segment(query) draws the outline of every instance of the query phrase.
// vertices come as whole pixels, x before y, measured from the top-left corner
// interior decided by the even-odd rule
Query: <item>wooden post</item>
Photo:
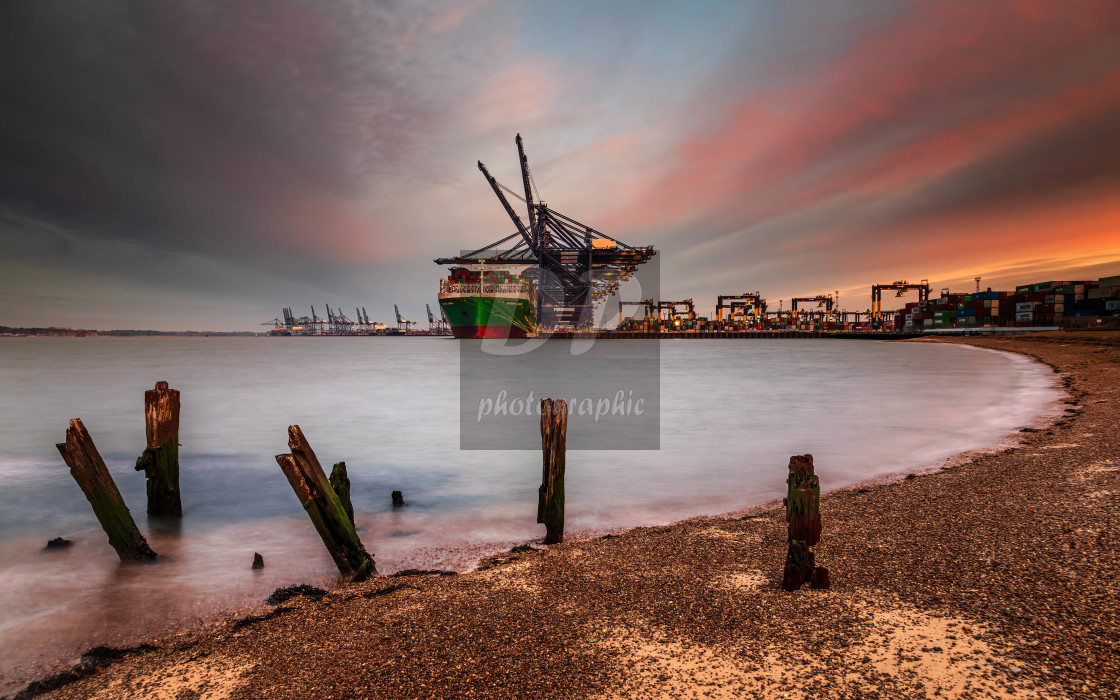
[[[277,455],[276,459],[301,503],[311,519],[340,572],[344,575],[353,575],[353,580],[359,581],[376,572],[373,558],[367,553],[356,532],[353,524],[298,425],[293,425],[288,428],[290,454]]]
[[[816,567],[813,553],[810,548],[819,542],[821,533],[819,479],[815,474],[812,454],[790,457],[787,495],[784,501],[786,511],[788,548],[782,586],[785,590],[794,591],[806,582],[811,582],[813,588],[827,588],[829,584],[828,570],[823,567]]]
[[[149,516],[179,518],[183,515],[179,487],[178,441],[179,433],[180,391],[168,389],[168,381],[158,381],[154,389],[145,391],[146,448],[136,461],[136,470],[145,472],[147,479],[147,512]]]
[[[541,427],[543,464],[542,481],[539,492],[537,523],[546,524],[546,535],[543,544],[557,544],[563,542],[564,516],[564,484],[567,407],[565,400],[543,399],[541,403]]]
[[[91,505],[98,520],[122,562],[147,561],[156,557],[137,527],[106,466],[80,419],[71,419],[66,435],[66,442],[56,445],[71,473]]]
[[[350,485],[345,461],[334,464],[328,481],[334,490],[351,522],[354,523],[354,512],[351,500]]]

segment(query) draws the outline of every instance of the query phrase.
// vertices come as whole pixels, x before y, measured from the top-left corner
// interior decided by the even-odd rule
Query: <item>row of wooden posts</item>
[[[359,581],[377,572],[373,556],[367,552],[356,531],[345,462],[335,464],[329,479],[298,425],[288,427],[289,453],[275,456],[278,464],[315,527],[341,574]],[[109,471],[80,419],[71,419],[65,442],[56,445],[122,562],[152,560],[156,556],[137,527]],[[163,380],[145,393],[146,446],[136,463],[136,470],[146,473],[148,516],[163,518],[182,518],[178,455],[180,393]],[[821,529],[819,508],[820,490],[811,455],[791,457],[785,506],[788,525],[788,548],[782,586],[790,591],[809,581],[814,588],[828,587],[828,570],[815,565],[811,547],[819,542]],[[565,450],[568,412],[565,400],[543,399],[541,404],[542,478],[538,493],[537,522],[546,525],[545,545],[563,542]],[[393,505],[404,505],[400,491],[393,491]]]
[[[276,460],[342,574],[360,580],[376,572],[373,556],[367,552],[356,531],[345,462],[335,464],[329,479],[298,424],[288,428],[289,454],[276,455]],[[151,560],[157,556],[141,533],[86,428],[80,419],[71,419],[64,442],[56,445],[120,559],[126,562]],[[136,463],[136,471],[144,471],[147,481],[147,514],[155,518],[182,518],[178,456],[180,393],[163,380],[145,393],[146,446]],[[542,485],[539,490],[538,521],[546,526],[545,544],[561,543],[563,536],[564,504],[563,485],[567,416],[565,401],[543,400],[541,424],[543,463]],[[403,505],[403,496],[396,490],[392,493],[394,506]]]

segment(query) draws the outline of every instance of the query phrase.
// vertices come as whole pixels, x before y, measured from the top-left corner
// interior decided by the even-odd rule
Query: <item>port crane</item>
[[[796,297],[791,299],[791,312],[793,323],[796,324],[798,317],[798,302],[816,303],[818,309],[822,307],[826,308],[826,318],[830,318],[833,307],[833,299],[831,295],[818,295],[814,297]]]
[[[400,313],[396,304],[394,304],[394,309],[396,320],[398,330],[402,330],[407,333],[416,323],[403,318]]]
[[[657,307],[652,299],[645,299],[640,301],[629,301],[619,300],[619,324],[623,324],[623,306],[637,306],[644,307],[644,312],[643,321],[648,322],[651,318],[655,316]]]
[[[358,323],[355,321],[349,318],[339,309],[335,314],[336,330],[338,334],[354,334],[358,332]]]
[[[882,290],[896,290],[896,297],[901,297],[911,290],[917,290],[919,295],[919,304],[929,301],[930,287],[927,280],[923,279],[917,284],[909,283],[905,280],[899,280],[889,284],[876,284],[871,287],[871,299],[872,303],[871,312],[872,326],[878,328],[882,323]]]
[[[523,265],[523,276],[533,281],[537,288],[537,317],[540,327],[548,329],[586,327],[592,323],[594,309],[601,300],[615,291],[636,272],[638,266],[650,260],[657,252],[651,247],[633,247],[554,210],[541,199],[530,170],[521,135],[517,134],[516,138],[524,197],[498,182],[480,160],[477,165],[515,227],[516,232],[490,245],[456,256],[434,260],[439,265]],[[528,223],[523,220],[507,199],[506,194],[522,201],[526,207]]]
[[[330,309],[329,305],[325,305],[327,313],[327,333],[331,335],[341,335],[346,334],[349,330],[349,320],[339,313],[334,312]]]
[[[339,335],[372,334],[377,323],[371,322],[364,308],[355,307],[355,319],[348,318],[341,309],[333,309],[326,304],[326,318],[319,317],[311,305],[311,316],[296,317],[290,307],[283,307],[282,312],[283,318],[270,321],[261,325],[274,325],[271,335]]]
[[[731,294],[717,295],[716,316],[716,322],[723,322],[723,310],[726,302],[730,310],[729,319],[733,320],[736,315],[736,308],[740,314],[745,314],[748,309],[752,311],[756,323],[760,316],[766,313],[766,300],[761,298],[760,293],[757,291],[753,293]]]
[[[675,325],[679,325],[680,318],[686,318],[693,321],[696,317],[695,308],[692,298],[688,298],[680,301],[666,301],[662,300],[657,302],[657,316],[659,321],[670,321]],[[678,307],[683,307],[683,310],[678,310]]]
[[[445,315],[441,307],[441,318],[437,320],[434,316],[429,304],[425,304],[429,323],[429,331],[435,333],[442,333],[448,331],[448,323]]]

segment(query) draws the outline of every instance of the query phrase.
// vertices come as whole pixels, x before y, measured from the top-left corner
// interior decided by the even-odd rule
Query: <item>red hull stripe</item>
[[[462,326],[453,326],[452,331],[455,338],[467,339],[484,338],[525,338],[525,331],[519,327],[507,325],[484,326],[474,326],[464,325]]]

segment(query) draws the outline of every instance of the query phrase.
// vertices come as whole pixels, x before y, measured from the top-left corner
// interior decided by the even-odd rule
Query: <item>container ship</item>
[[[536,331],[537,292],[534,283],[510,269],[493,268],[485,270],[481,264],[477,269],[453,267],[448,278],[441,280],[438,300],[455,338],[522,338]]]

